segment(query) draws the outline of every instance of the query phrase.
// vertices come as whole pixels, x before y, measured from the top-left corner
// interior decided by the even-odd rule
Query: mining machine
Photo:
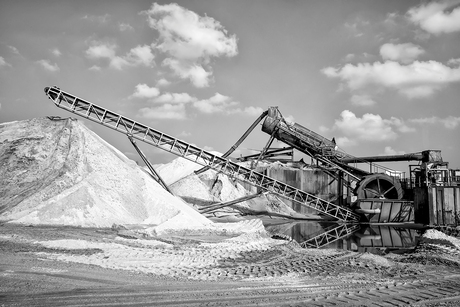
[[[187,142],[178,139],[156,129],[145,125],[122,115],[68,93],[55,86],[43,89],[48,97],[57,107],[78,115],[128,136],[131,140],[135,139],[156,147],[201,165],[205,168],[209,168],[222,173],[234,179],[246,182],[263,190],[300,204],[338,221],[351,224],[359,222],[361,215],[348,208],[336,204],[272,178],[235,162],[227,158],[233,148],[221,156],[212,153]],[[237,143],[241,143],[250,131],[249,130]],[[264,118],[267,113],[259,116],[259,120]],[[257,125],[256,121],[251,128]]]
[[[277,107],[270,107],[262,126],[262,131],[270,135],[266,148],[276,139],[304,153],[317,161],[323,165],[335,170],[335,172],[329,172],[332,176],[337,178],[343,185],[351,189],[358,199],[370,198],[391,199],[400,199],[404,196],[400,181],[396,176],[397,172],[381,165],[372,164],[364,159],[355,157],[339,150],[334,140],[330,140],[315,132],[299,124],[288,122],[282,115]],[[371,171],[366,171],[360,168],[350,165],[350,163],[367,163]]]

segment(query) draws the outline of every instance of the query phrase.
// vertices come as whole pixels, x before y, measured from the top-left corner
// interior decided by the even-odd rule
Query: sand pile
[[[194,171],[200,169],[200,165],[182,158],[177,158],[168,164],[157,166],[156,169],[159,174],[168,185],[170,189],[175,195],[179,196],[188,203],[193,205],[197,209],[202,209],[218,203],[227,202],[258,193],[257,189],[247,184],[243,185],[240,181],[230,178],[224,174],[215,171],[211,169],[197,175]],[[281,200],[277,196],[268,194],[263,194],[258,197],[248,200],[204,214],[210,218],[216,218],[213,220],[220,221],[224,220],[231,221],[236,221],[230,217],[240,217],[244,215],[269,215],[278,217],[293,218],[307,218],[305,215],[299,214]]]
[[[180,199],[168,193],[141,168],[78,121],[73,119],[53,120],[45,118],[0,124],[0,221],[33,224],[50,224],[101,227],[109,227],[114,224],[138,224],[159,225],[169,221],[171,226],[178,225],[201,228],[213,224]]]

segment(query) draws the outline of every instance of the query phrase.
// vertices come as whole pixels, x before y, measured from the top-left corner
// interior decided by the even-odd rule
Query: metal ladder
[[[198,147],[178,139],[109,110],[84,100],[76,96],[63,91],[56,87],[45,87],[45,94],[54,102],[56,106],[112,129],[159,148],[196,163],[227,175],[232,178],[243,181],[260,188],[268,191],[312,209],[343,222],[359,222],[360,216],[347,208],[341,207],[320,198],[262,174],[204,150]]]

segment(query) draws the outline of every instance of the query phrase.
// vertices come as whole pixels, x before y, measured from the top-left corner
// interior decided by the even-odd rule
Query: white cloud
[[[116,55],[117,45],[110,43],[100,42],[94,41],[90,47],[86,50],[86,54],[88,58],[93,59],[105,59],[109,60],[109,66],[117,70],[121,70],[125,67],[130,66],[138,66],[142,65],[145,66],[150,67],[154,65],[154,55],[150,46],[146,45],[136,47],[131,49],[126,55],[121,57]]]
[[[242,112],[246,115],[251,116],[255,116],[253,117],[260,116],[263,112],[265,110],[260,107],[248,106],[250,107],[245,107]]]
[[[392,60],[400,62],[405,64],[412,63],[416,59],[422,54],[425,53],[424,49],[417,45],[411,43],[397,44],[387,43],[382,45],[380,49],[380,54],[384,60]]]
[[[176,75],[183,79],[190,79],[190,80],[194,86],[200,88],[209,86],[210,79],[209,79],[213,72],[207,72],[201,65],[193,64],[188,63],[188,61],[182,61],[170,58],[166,58],[162,64],[169,67],[174,71]]]
[[[183,104],[196,101],[197,100],[196,98],[191,96],[187,93],[164,93],[158,97],[153,100],[154,102],[159,103],[181,104]]]
[[[143,108],[139,110],[139,116],[149,119],[160,119],[162,120],[167,119],[182,120],[186,118],[185,108],[184,104],[165,104],[157,107],[153,107]]]
[[[160,51],[166,53],[169,57],[162,63],[169,67],[181,78],[186,79],[190,79],[196,87],[205,87],[209,85],[210,79],[212,73],[209,66],[211,58],[223,56],[231,57],[237,55],[237,40],[235,35],[228,35],[227,32],[219,22],[213,18],[208,16],[201,17],[194,12],[173,3],[164,5],[153,3],[150,9],[141,13],[147,16],[150,27],[158,31],[160,35],[155,47]]]
[[[358,140],[367,141],[373,141],[375,142],[392,140],[396,139],[398,135],[395,129],[401,132],[411,132],[415,130],[406,126],[402,120],[393,117],[390,119],[384,119],[379,115],[370,114],[368,113],[363,115],[362,118],[357,117],[354,113],[348,110],[344,110],[341,114],[341,118],[336,120],[334,125],[333,130],[343,133],[346,139],[343,139],[339,142],[350,144],[351,140],[356,143]]]
[[[100,71],[101,69],[102,68],[96,65],[94,65],[90,67],[89,70],[96,71]]]
[[[50,50],[52,54],[56,56],[57,57],[61,56],[61,54],[62,54],[58,48],[55,48]]]
[[[451,83],[460,82],[460,68],[452,68],[436,61],[430,61],[422,62],[416,61],[408,65],[401,65],[400,63],[392,61],[387,61],[383,63],[379,62],[369,63],[347,64],[340,68],[326,67],[322,71],[325,75],[331,78],[338,78],[343,81],[348,88],[352,91],[365,89],[369,87],[375,86],[397,90],[400,93],[410,98],[416,98],[425,97],[433,94],[434,92]]]
[[[345,30],[351,35],[355,37],[362,37],[365,33],[365,31],[368,26],[370,22],[361,18],[362,17],[358,17],[353,20],[354,21],[346,22],[344,25]]]
[[[265,110],[260,107],[248,106],[250,107],[246,107],[243,109],[239,108],[233,109],[228,109],[227,112],[229,114],[241,114],[252,117],[256,117],[261,115],[263,112]]]
[[[146,98],[148,99],[156,97],[160,94],[160,92],[157,88],[153,87],[149,87],[148,85],[144,84],[140,84],[136,85],[134,93],[129,97],[129,99],[134,98]]]
[[[419,25],[423,29],[428,32],[437,35],[444,33],[450,33],[460,31],[460,2],[456,1],[442,1],[438,2],[433,2],[425,3],[410,9],[407,13],[409,20],[415,24]]]
[[[21,55],[17,48],[13,46],[8,46],[8,47],[11,51],[13,54],[21,56]]]
[[[138,47],[132,48],[126,56],[127,61],[132,65],[136,66],[137,65],[142,64],[145,66],[150,66],[153,64],[154,56],[151,47],[147,45],[141,46],[139,45]]]
[[[93,42],[91,46],[86,50],[86,54],[89,58],[94,59],[104,58],[111,59],[115,57],[115,51],[117,47],[115,44],[98,42]]]
[[[123,32],[126,31],[133,31],[134,29],[130,24],[126,23],[119,23],[119,30]]]
[[[406,153],[403,151],[398,151],[394,150],[391,146],[387,146],[384,148],[384,152],[383,155],[401,155]]]
[[[349,137],[340,137],[336,138],[336,143],[338,147],[351,147],[357,145],[357,144],[356,140],[348,138]]]
[[[171,84],[172,83],[164,78],[163,78],[159,80],[158,81],[156,85],[158,87],[162,87],[167,86]]]
[[[450,59],[447,63],[447,64],[455,66],[459,66],[460,64],[460,58],[455,59],[454,58]]]
[[[454,129],[458,126],[460,125],[460,117],[449,116],[445,118],[441,118],[434,116],[433,117],[425,118],[414,119],[410,119],[410,123],[411,122],[418,124],[439,124],[443,125],[446,129]]]
[[[110,18],[110,16],[109,14],[106,14],[102,15],[86,15],[81,18],[84,19],[85,19],[90,21],[99,23],[103,24],[108,22]]]
[[[344,58],[344,61],[347,62],[348,62],[352,61],[355,57],[355,55],[350,53],[351,54],[347,54]]]
[[[223,112],[229,108],[238,104],[237,102],[232,101],[230,97],[222,95],[218,93],[215,94],[215,95],[208,99],[196,101],[196,102],[192,105],[200,111],[207,114],[218,113]]]
[[[49,60],[45,60],[43,59],[36,62],[46,70],[52,72],[56,72],[60,70],[60,69],[56,63],[55,64],[51,64]]]
[[[370,95],[353,95],[350,100],[352,104],[352,105],[359,106],[371,106],[376,104],[376,102],[372,99]]]
[[[4,58],[1,56],[0,57],[0,67],[5,66],[11,66],[10,64],[6,62]]]

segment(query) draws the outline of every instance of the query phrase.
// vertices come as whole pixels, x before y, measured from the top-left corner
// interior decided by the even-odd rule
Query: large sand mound
[[[55,224],[81,226],[106,227],[116,224],[141,224],[158,225],[170,220],[191,227],[202,227],[213,223],[190,207],[180,199],[168,193],[141,168],[78,121],[73,119],[55,120],[41,118],[0,124],[0,221],[33,224]]]

